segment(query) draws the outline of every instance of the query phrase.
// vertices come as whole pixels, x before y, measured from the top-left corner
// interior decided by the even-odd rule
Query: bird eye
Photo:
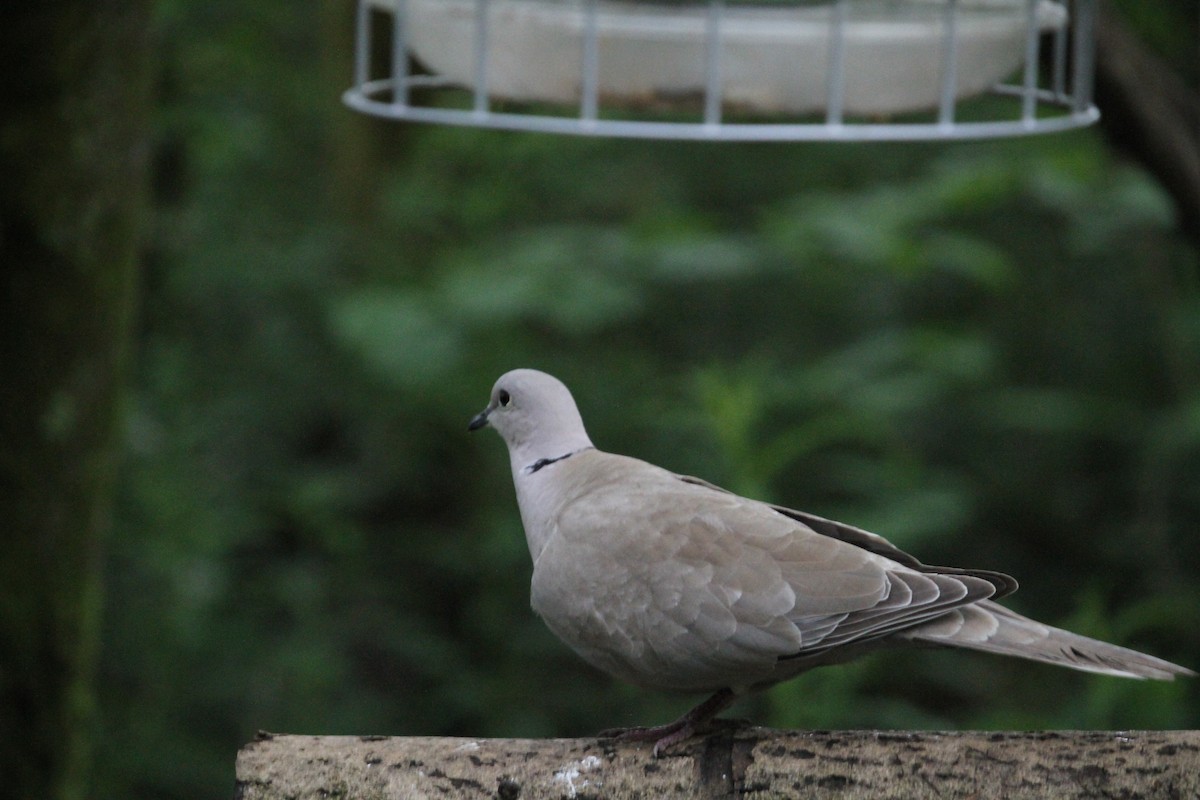
[[[498,393],[498,399],[501,406],[507,407],[511,401],[511,397],[509,393],[505,390],[500,390]]]

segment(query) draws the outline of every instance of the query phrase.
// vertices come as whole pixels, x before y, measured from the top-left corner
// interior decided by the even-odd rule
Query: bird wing
[[[597,452],[563,462],[561,503],[554,517],[555,530],[535,567],[533,604],[556,633],[597,665],[629,680],[672,688],[695,689],[751,684],[772,674],[779,660],[812,655],[843,645],[877,639],[933,619],[954,608],[994,595],[994,584],[974,576],[924,573],[872,550],[816,531],[805,523],[766,504],[680,477],[635,459]]]
[[[800,522],[819,534],[845,542],[877,554],[922,573],[973,576],[993,583],[995,591],[991,598],[997,599],[1013,593],[1018,587],[1018,582],[1012,576],[996,571],[926,565],[910,554],[897,547],[882,536],[847,524],[821,517],[811,513],[778,505],[769,504],[770,508],[783,515]],[[719,492],[730,493],[725,489],[698,478],[680,475],[679,479],[683,482],[705,487]]]

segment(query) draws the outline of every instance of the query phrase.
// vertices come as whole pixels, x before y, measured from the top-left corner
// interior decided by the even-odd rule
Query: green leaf
[[[333,333],[346,349],[361,360],[374,373],[399,387],[426,387],[460,369],[466,347],[464,338],[446,314],[438,314],[430,298],[395,290],[371,289],[348,294],[333,301],[329,313],[329,323]]]

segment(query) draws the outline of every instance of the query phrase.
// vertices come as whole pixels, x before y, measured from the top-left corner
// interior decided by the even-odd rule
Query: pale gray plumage
[[[571,394],[557,378],[522,368],[505,374],[495,384],[488,407],[471,422],[471,431],[491,424],[508,446],[519,507],[533,561],[531,604],[553,632],[591,664],[623,680],[658,689],[718,693],[677,723],[648,731],[658,750],[691,734],[736,695],[783,680],[815,666],[843,661],[883,646],[937,645],[971,648],[1122,677],[1165,679],[1194,672],[1163,660],[1048,626],[1009,611],[992,600],[1016,590],[1015,580],[1000,573],[926,566],[877,535],[805,513],[744,498],[694,478],[680,476],[640,460],[597,450],[589,439]]]

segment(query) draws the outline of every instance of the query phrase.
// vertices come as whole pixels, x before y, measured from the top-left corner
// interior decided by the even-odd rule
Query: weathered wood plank
[[[650,745],[601,739],[555,739],[551,740],[263,735],[243,748],[237,758],[237,799],[242,800],[381,800],[421,798],[498,798],[505,800],[552,798],[835,798],[844,799],[1003,798],[1007,800],[1089,798],[1200,798],[1200,731],[964,732],[790,731],[731,727],[674,748],[660,759],[651,758]]]

